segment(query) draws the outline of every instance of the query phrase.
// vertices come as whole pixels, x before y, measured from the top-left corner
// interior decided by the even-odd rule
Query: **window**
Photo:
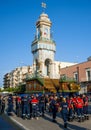
[[[78,73],[76,71],[74,74],[74,78],[78,83]]]
[[[87,81],[90,81],[91,79],[91,69],[89,68],[87,69],[86,70],[86,77]]]

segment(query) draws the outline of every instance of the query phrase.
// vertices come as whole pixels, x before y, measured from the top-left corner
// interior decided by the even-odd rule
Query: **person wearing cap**
[[[62,99],[62,103],[60,105],[60,109],[63,121],[64,121],[64,128],[67,128],[68,115],[69,108],[68,105],[66,98],[63,97]]]

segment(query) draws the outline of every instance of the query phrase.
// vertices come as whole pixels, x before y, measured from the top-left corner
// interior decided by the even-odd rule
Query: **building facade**
[[[83,62],[75,65],[69,66],[64,67],[66,68],[61,68],[60,71],[60,77],[66,76],[70,78],[74,78],[79,84],[80,82],[81,88],[81,89],[80,93],[84,93],[91,92],[91,60],[88,59],[86,62]]]
[[[29,66],[21,66],[23,67],[18,67],[14,70],[11,71],[11,72],[4,75],[4,88],[10,88],[8,87],[12,88],[10,87],[16,87],[20,84],[25,82],[26,75],[32,73],[33,69],[31,65],[31,67]]]

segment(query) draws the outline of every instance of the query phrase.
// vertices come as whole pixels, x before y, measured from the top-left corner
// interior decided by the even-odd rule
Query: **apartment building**
[[[3,83],[5,89],[6,88],[9,86],[10,86],[10,73],[6,73],[4,76],[4,85]]]
[[[17,86],[21,83],[24,83],[25,81],[26,76],[27,74],[31,74],[33,70],[32,66],[21,66],[23,67],[18,67],[14,70],[11,71],[11,72],[4,75],[4,88],[12,87],[16,87]]]

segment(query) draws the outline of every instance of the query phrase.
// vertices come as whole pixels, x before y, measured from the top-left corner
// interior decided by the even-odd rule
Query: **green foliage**
[[[73,78],[70,78],[66,76],[62,76],[60,79],[60,82],[69,82],[70,83],[75,82],[77,81]]]
[[[14,92],[21,92],[21,93],[26,91],[26,89],[25,85],[20,85],[16,87]]]
[[[15,92],[25,92],[26,90],[25,84],[19,84],[21,85],[17,86],[14,88],[12,87],[6,88],[2,91]]]
[[[15,88],[9,87],[10,88],[6,88],[2,91],[14,92]]]

